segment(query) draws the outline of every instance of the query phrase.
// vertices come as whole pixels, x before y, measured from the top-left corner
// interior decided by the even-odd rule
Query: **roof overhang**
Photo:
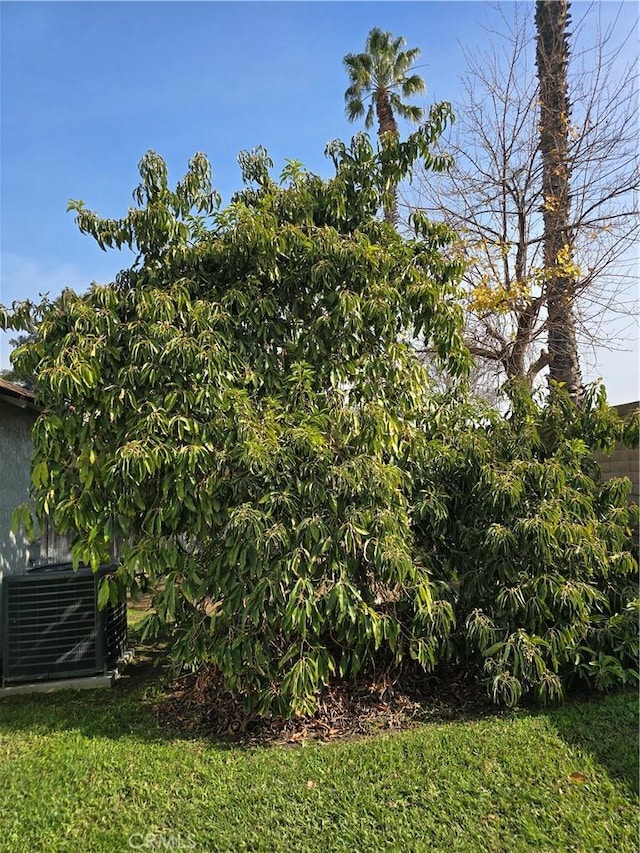
[[[35,403],[35,393],[19,385],[0,378],[0,400],[17,406],[24,409],[29,409],[36,412],[41,410]]]

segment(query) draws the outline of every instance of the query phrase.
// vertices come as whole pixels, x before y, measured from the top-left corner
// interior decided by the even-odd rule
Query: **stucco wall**
[[[31,410],[19,407],[0,398],[0,579],[4,573],[23,572],[28,566],[39,558],[39,544],[29,545],[22,536],[11,533],[11,516],[15,506],[27,500],[29,495],[30,473],[32,447],[30,433],[37,414]]]
[[[599,453],[595,457],[600,466],[604,480],[621,477],[628,477],[632,484],[630,499],[633,503],[640,504],[640,457],[638,449],[630,449],[619,443],[610,455]],[[622,418],[630,412],[640,408],[640,402],[636,401],[619,405],[614,407]]]
[[[632,486],[630,500],[634,503],[640,504],[640,459],[637,449],[631,449],[621,445],[617,445],[612,454],[608,457],[597,453],[596,458],[600,466],[604,481],[616,477],[627,477],[631,480]]]
[[[39,560],[39,543],[30,545],[20,533],[14,534],[11,530],[11,516],[15,507],[28,499],[29,493],[32,446],[30,433],[37,414],[33,410],[15,405],[0,397],[0,633],[2,629],[2,579],[4,575],[24,572],[28,567]]]

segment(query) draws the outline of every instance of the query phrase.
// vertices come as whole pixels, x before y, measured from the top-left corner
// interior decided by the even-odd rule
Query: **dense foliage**
[[[34,430],[33,484],[38,513],[61,532],[75,530],[74,559],[98,566],[118,543],[122,563],[100,590],[101,606],[128,590],[153,589],[155,609],[147,631],[170,630],[172,656],[183,665],[214,664],[252,710],[286,713],[313,711],[317,694],[333,676],[352,678],[365,669],[412,660],[426,670],[453,658],[484,662],[496,700],[511,702],[533,687],[543,696],[557,696],[570,674],[586,675],[600,688],[630,677],[636,632],[628,586],[637,565],[626,548],[631,521],[622,484],[599,485],[589,450],[619,437],[620,427],[602,401],[579,412],[558,393],[544,410],[516,393],[510,418],[472,407],[457,383],[468,367],[457,294],[461,268],[447,257],[452,234],[416,215],[414,238],[404,238],[379,217],[397,181],[409,175],[418,157],[437,170],[448,162],[429,151],[449,117],[443,106],[407,142],[394,141],[376,152],[365,135],[328,147],[336,175],[326,181],[290,161],[276,184],[265,151],[240,156],[246,188],[218,212],[207,159],[198,154],[175,192],[168,188],[165,163],[152,152],[142,159],[135,206],[121,220],[105,220],[74,202],[79,226],[104,248],[129,246],[139,253],[138,262],[112,285],[94,285],[85,296],[66,291],[55,302],[4,309],[4,324],[16,329],[38,326],[38,335],[13,354],[18,369],[36,375],[41,413]],[[455,381],[449,397],[435,398],[410,340],[422,336]]]
[[[630,480],[616,479],[603,483],[593,456],[595,450],[611,450],[618,440],[638,446],[638,412],[624,422],[607,405],[603,390],[590,389],[580,409],[559,389],[540,407],[522,385],[511,388],[511,408],[507,418],[477,404],[456,404],[436,419],[427,415],[419,443],[408,461],[416,486],[413,503],[416,555],[428,566],[442,598],[455,613],[455,627],[444,656],[482,664],[493,698],[513,706],[528,691],[543,700],[561,698],[567,685],[580,679],[602,690],[637,679],[638,639],[638,562],[632,538],[638,507],[629,505]]]
[[[215,214],[207,160],[198,155],[175,193],[168,189],[165,163],[152,152],[141,161],[142,183],[134,195],[138,204],[121,220],[103,220],[76,202],[79,226],[105,247],[129,246],[140,253],[140,262],[110,286],[94,286],[84,297],[67,290],[55,304],[39,306],[39,339],[16,352],[16,363],[36,373],[42,414],[34,429],[34,480],[38,509],[59,531],[76,530],[75,558],[96,565],[107,558],[114,540],[121,542],[122,565],[100,599],[149,584],[157,590],[152,628],[173,625],[173,656],[192,665],[212,661],[260,710],[311,710],[316,692],[335,673],[353,676],[381,649],[392,659],[403,654],[405,623],[429,621],[432,586],[426,570],[412,560],[405,473],[397,465],[407,423],[417,418],[425,399],[425,374],[408,340],[423,334],[455,376],[467,368],[456,291],[461,269],[442,252],[451,237],[446,229],[415,217],[416,238],[405,240],[377,216],[394,184],[410,171],[418,153],[437,169],[447,162],[428,153],[449,115],[443,107],[415,134],[376,153],[365,135],[329,147],[336,175],[327,182],[289,162],[280,186],[272,180],[264,151],[241,156],[246,187],[227,208]],[[393,590],[403,601],[403,614],[380,613],[378,588]],[[17,306],[10,323],[34,316],[30,306]]]

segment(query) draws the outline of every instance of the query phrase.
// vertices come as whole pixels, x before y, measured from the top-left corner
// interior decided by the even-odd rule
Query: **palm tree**
[[[570,224],[570,190],[571,168],[568,154],[571,104],[569,99],[567,75],[569,51],[568,28],[570,20],[568,0],[537,0],[536,15],[537,50],[536,55],[539,84],[540,128],[539,148],[542,158],[543,176],[543,244],[548,316],[549,379],[562,384],[574,399],[580,400],[582,383],[576,338],[576,328],[574,308],[576,295],[576,279],[581,274],[574,262],[574,247]]]
[[[346,55],[343,61],[351,83],[345,92],[345,112],[350,122],[365,116],[365,127],[370,128],[376,116],[378,121],[378,134],[383,145],[388,134],[398,135],[396,115],[417,123],[424,113],[421,107],[405,103],[405,99],[425,91],[425,83],[419,75],[411,72],[414,63],[420,53],[419,47],[402,50],[407,41],[402,37],[394,38],[390,33],[374,27],[368,34],[364,53]],[[393,224],[397,223],[397,202],[395,198],[392,206],[385,210],[385,219]]]

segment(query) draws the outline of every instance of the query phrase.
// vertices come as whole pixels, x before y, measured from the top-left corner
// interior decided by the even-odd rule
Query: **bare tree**
[[[560,267],[571,280],[571,298],[581,347],[607,342],[601,324],[605,311],[632,312],[636,275],[633,248],[640,230],[637,212],[638,167],[637,74],[635,64],[621,65],[617,54],[631,34],[620,35],[618,20],[599,30],[590,44],[586,44],[587,26],[599,12],[596,3],[580,17],[571,38],[572,54],[567,71],[568,99],[574,110],[566,117],[565,166],[572,179],[565,221],[546,226],[558,230],[559,249],[552,264],[544,254],[545,208],[554,202],[545,196],[543,160],[540,150],[540,89],[536,75],[536,36],[531,5],[514,4],[501,11],[500,32],[491,31],[488,50],[467,53],[461,101],[453,106],[458,120],[443,146],[453,153],[457,164],[447,175],[424,175],[404,197],[407,207],[420,207],[451,225],[460,234],[457,249],[466,260],[467,344],[486,371],[494,364],[496,376],[527,379],[531,385],[551,360],[546,344],[551,326],[564,322],[549,311],[554,269]]]

